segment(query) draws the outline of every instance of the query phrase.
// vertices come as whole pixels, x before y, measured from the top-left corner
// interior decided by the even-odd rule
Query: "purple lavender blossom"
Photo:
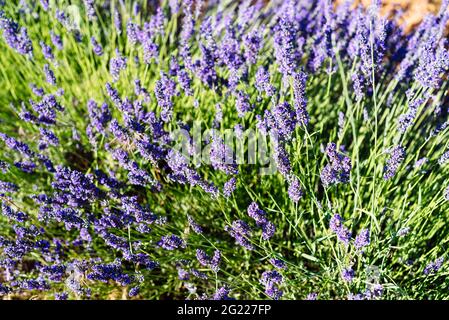
[[[140,291],[140,287],[138,286],[131,288],[128,294],[129,297],[134,297],[138,295]]]
[[[67,300],[68,298],[69,297],[67,292],[63,292],[61,293],[55,293],[54,298],[55,296],[55,300]]]
[[[278,23],[275,28],[275,32],[273,37],[274,43],[274,49],[275,53],[276,61],[279,67],[279,70],[285,77],[294,73],[297,67],[298,63],[299,53],[297,50],[297,44],[296,29],[291,21],[289,21],[286,17],[282,17]]]
[[[248,238],[249,238],[251,234],[251,230],[250,228],[244,221],[240,220],[235,220],[232,224],[231,226],[226,226],[225,229],[233,238],[235,238],[236,242],[245,248],[249,250],[253,250],[253,246],[249,240]]]
[[[50,33],[51,39],[51,40],[54,46],[59,50],[63,50],[63,42],[61,36],[57,34],[56,34],[52,29]]]
[[[236,178],[233,177],[226,182],[223,187],[223,195],[227,198],[229,198],[234,191],[235,191],[236,187],[236,182],[237,182]]]
[[[30,88],[32,89],[33,94],[34,94],[39,97],[42,97],[44,94],[44,89],[42,88],[43,87],[39,88],[34,84],[30,84]]]
[[[421,167],[429,161],[429,159],[425,157],[421,158],[415,162],[414,166],[415,168],[419,168]]]
[[[275,225],[272,222],[268,221],[267,223],[262,225],[262,238],[267,241],[268,240],[272,238],[274,236],[276,229]]]
[[[296,203],[302,198],[303,194],[303,192],[298,178],[294,176],[290,182],[290,184],[288,190],[288,194],[291,200]]]
[[[210,145],[210,162],[212,166],[215,170],[220,170],[227,174],[238,174],[237,164],[235,163],[234,156],[232,149],[224,143],[223,139],[215,132],[212,137],[212,142]]]
[[[306,300],[317,300],[318,294],[314,292],[310,293],[309,293],[306,298]]]
[[[406,152],[405,154],[405,149],[400,145],[397,146],[392,148],[388,151],[390,157],[387,161],[386,165],[384,168],[384,180],[388,180],[394,177],[396,174],[401,164],[405,158]]]
[[[188,281],[190,279],[190,275],[188,271],[187,271],[182,268],[178,268],[177,271],[178,269],[178,278],[179,280]]]
[[[40,2],[44,11],[47,11],[49,7],[49,4],[48,0],[40,0]]]
[[[276,300],[280,299],[282,297],[283,293],[280,289],[279,291],[278,285],[279,285],[283,283],[283,278],[281,274],[279,272],[275,271],[265,271],[262,275],[262,277],[260,281],[265,287],[265,293],[270,297]]]
[[[190,77],[187,71],[183,69],[179,71],[177,75],[179,84],[185,93],[186,95],[191,96],[193,95],[193,92],[191,88],[192,79]]]
[[[118,49],[116,49],[116,56],[110,59],[110,72],[112,76],[113,80],[113,82],[117,82],[119,79],[121,71],[126,69],[127,67],[127,58],[122,56]]]
[[[438,160],[439,165],[442,165],[446,163],[449,159],[449,151],[447,151],[443,153]]]
[[[287,269],[287,265],[286,264],[283,260],[272,258],[269,261],[275,268],[280,269]]]
[[[355,276],[355,273],[351,266],[343,269],[341,274],[344,281],[348,282],[352,282]]]
[[[0,13],[0,30],[3,30],[3,36],[7,44],[21,54],[24,55],[32,56],[33,50],[33,46],[27,32],[27,29],[23,27],[19,29],[19,25],[14,21],[6,17],[2,10]]]
[[[12,193],[18,191],[19,189],[17,185],[13,183],[5,181],[0,180],[0,193]]]
[[[47,45],[44,41],[40,41],[40,45],[42,50],[42,54],[44,55],[45,59],[49,60],[50,61],[54,60],[54,57],[53,52],[51,47]]]
[[[41,136],[40,140],[40,144],[39,149],[45,149],[48,145],[57,146],[59,145],[59,140],[57,136],[53,132],[49,130],[44,128],[40,128],[40,136]]]
[[[95,4],[95,0],[84,0],[84,3],[87,16],[90,21],[91,21],[95,20],[97,16],[96,15]]]
[[[271,129],[279,136],[286,140],[290,140],[295,129],[296,125],[295,114],[288,102],[283,102],[274,106],[271,112],[274,122],[271,126]]]
[[[335,184],[348,182],[351,168],[351,162],[350,158],[341,154],[337,152],[337,148],[335,143],[332,142],[327,145],[326,149],[326,153],[329,159],[329,163],[324,167],[320,175],[322,183],[326,187]]]
[[[330,223],[330,229],[337,235],[338,239],[346,245],[348,245],[351,237],[351,233],[343,224],[343,219],[340,215],[336,214],[331,218]]]
[[[291,165],[289,156],[285,148],[285,144],[281,141],[277,141],[277,137],[273,143],[274,147],[273,158],[276,165],[277,169],[284,177],[288,177],[290,175],[291,169]]]
[[[208,256],[203,250],[199,249],[196,250],[196,255],[197,259],[202,266],[209,267],[215,272],[218,272],[219,268],[219,265],[221,261],[221,253],[219,250],[215,250],[213,257]]]
[[[93,52],[98,56],[102,56],[103,54],[103,49],[101,45],[99,44],[95,38],[95,37],[92,36],[91,39],[91,43],[93,47]]]
[[[426,275],[437,273],[442,266],[444,259],[445,258],[441,257],[439,258],[433,262],[429,263],[424,269],[423,273]]]
[[[253,202],[248,206],[247,211],[248,215],[256,221],[256,223],[258,226],[262,226],[268,223],[268,220],[267,220],[265,211],[261,210],[256,202]]]
[[[268,97],[272,97],[276,93],[276,89],[275,88],[270,82],[270,75],[268,71],[262,66],[257,70],[255,77],[255,85],[259,93],[265,92],[265,93]]]
[[[369,229],[363,229],[356,237],[354,243],[355,247],[359,250],[369,245],[370,243],[370,233]]]
[[[191,270],[190,268],[190,273],[195,277],[199,279],[206,280],[208,279],[207,275],[204,273],[196,269],[192,268]]]
[[[214,294],[212,298],[212,300],[231,300],[233,299],[229,297],[230,289],[226,287],[221,287],[217,289],[217,290]]]
[[[158,104],[161,108],[161,118],[164,122],[168,122],[172,117],[173,112],[172,107],[173,106],[172,97],[178,94],[176,87],[176,83],[164,73],[161,73],[161,79],[157,81],[155,87],[154,91]]]
[[[244,117],[246,113],[250,111],[252,107],[249,101],[249,96],[245,93],[244,92],[239,90],[235,93],[236,97],[236,102],[235,106],[239,117]]]
[[[46,81],[50,84],[54,86],[56,86],[56,78],[54,74],[53,70],[51,70],[49,65],[47,64],[45,65],[44,66],[44,72],[46,77]]]
[[[159,246],[166,250],[174,250],[180,248],[184,248],[186,247],[186,243],[184,240],[177,236],[172,234],[172,235],[163,236],[159,242],[158,241],[158,246]]]
[[[114,25],[116,30],[118,34],[121,34],[122,30],[122,20],[120,12],[116,9],[115,8],[113,15]]]
[[[203,230],[201,226],[197,223],[196,222],[189,214],[187,217],[187,218],[189,225],[195,233],[200,234],[204,233],[203,232]]]
[[[306,89],[307,75],[303,72],[298,72],[293,75],[293,81],[294,103],[294,107],[296,112],[296,116],[297,122],[303,126],[307,126],[310,119],[309,115],[307,111],[307,104],[308,102],[306,94]]]

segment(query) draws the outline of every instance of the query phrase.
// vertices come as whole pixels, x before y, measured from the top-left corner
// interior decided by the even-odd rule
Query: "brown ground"
[[[401,20],[408,31],[418,24],[426,14],[431,12],[434,13],[438,12],[440,6],[441,0],[382,0],[384,14],[398,9],[403,9],[404,13]],[[364,4],[365,5],[369,5],[371,2],[371,0],[356,0],[355,2]],[[344,1],[345,0],[336,0],[337,3]]]

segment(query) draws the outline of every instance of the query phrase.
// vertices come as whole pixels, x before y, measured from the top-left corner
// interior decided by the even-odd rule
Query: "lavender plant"
[[[426,16],[419,26],[405,33],[396,11],[382,17],[378,0],[368,7],[354,6],[350,0],[336,6],[330,0],[216,1],[137,1],[126,0],[42,1],[0,1],[0,296],[8,298],[80,299],[324,299],[449,299],[445,253],[448,240],[448,92],[449,50],[446,33],[449,16],[449,1],[444,0],[438,13]]]

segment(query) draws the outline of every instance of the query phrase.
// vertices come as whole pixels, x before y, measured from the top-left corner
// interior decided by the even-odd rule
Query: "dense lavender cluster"
[[[345,0],[335,6],[330,0],[242,1],[235,7],[220,1],[74,1],[82,14],[74,19],[64,3],[26,0],[16,6],[0,1],[0,63],[2,71],[0,102],[0,294],[9,298],[39,296],[60,300],[106,298],[113,292],[124,291],[131,300],[149,296],[222,300],[237,298],[299,298],[299,291],[307,300],[345,298],[356,300],[411,297],[415,283],[403,274],[424,274],[422,286],[444,295],[430,282],[444,274],[444,255],[432,262],[428,257],[440,254],[447,237],[442,217],[448,206],[447,165],[449,154],[447,147],[448,109],[447,84],[449,52],[446,30],[449,19],[449,1],[443,1],[439,14],[426,16],[421,24],[407,33],[401,25],[399,11],[383,17],[380,0],[366,7]],[[382,262],[382,273],[371,284],[360,268]],[[230,129],[234,139],[226,139]],[[396,289],[385,281],[398,284]]]
[[[326,154],[330,162],[325,166],[321,172],[321,180],[324,186],[329,186],[335,184],[348,182],[351,169],[351,162],[350,158],[341,154],[337,151],[337,147],[335,143],[329,143],[326,148]]]

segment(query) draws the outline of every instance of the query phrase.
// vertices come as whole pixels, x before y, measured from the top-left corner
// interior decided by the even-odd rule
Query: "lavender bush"
[[[0,294],[3,298],[84,299],[449,299],[445,251],[449,240],[448,219],[449,100],[448,95],[449,48],[446,30],[449,20],[449,1],[444,0],[438,14],[428,16],[409,34],[399,25],[400,11],[381,17],[379,0],[366,7],[354,7],[351,0],[336,6],[330,0],[218,1],[73,1],[0,1]]]

